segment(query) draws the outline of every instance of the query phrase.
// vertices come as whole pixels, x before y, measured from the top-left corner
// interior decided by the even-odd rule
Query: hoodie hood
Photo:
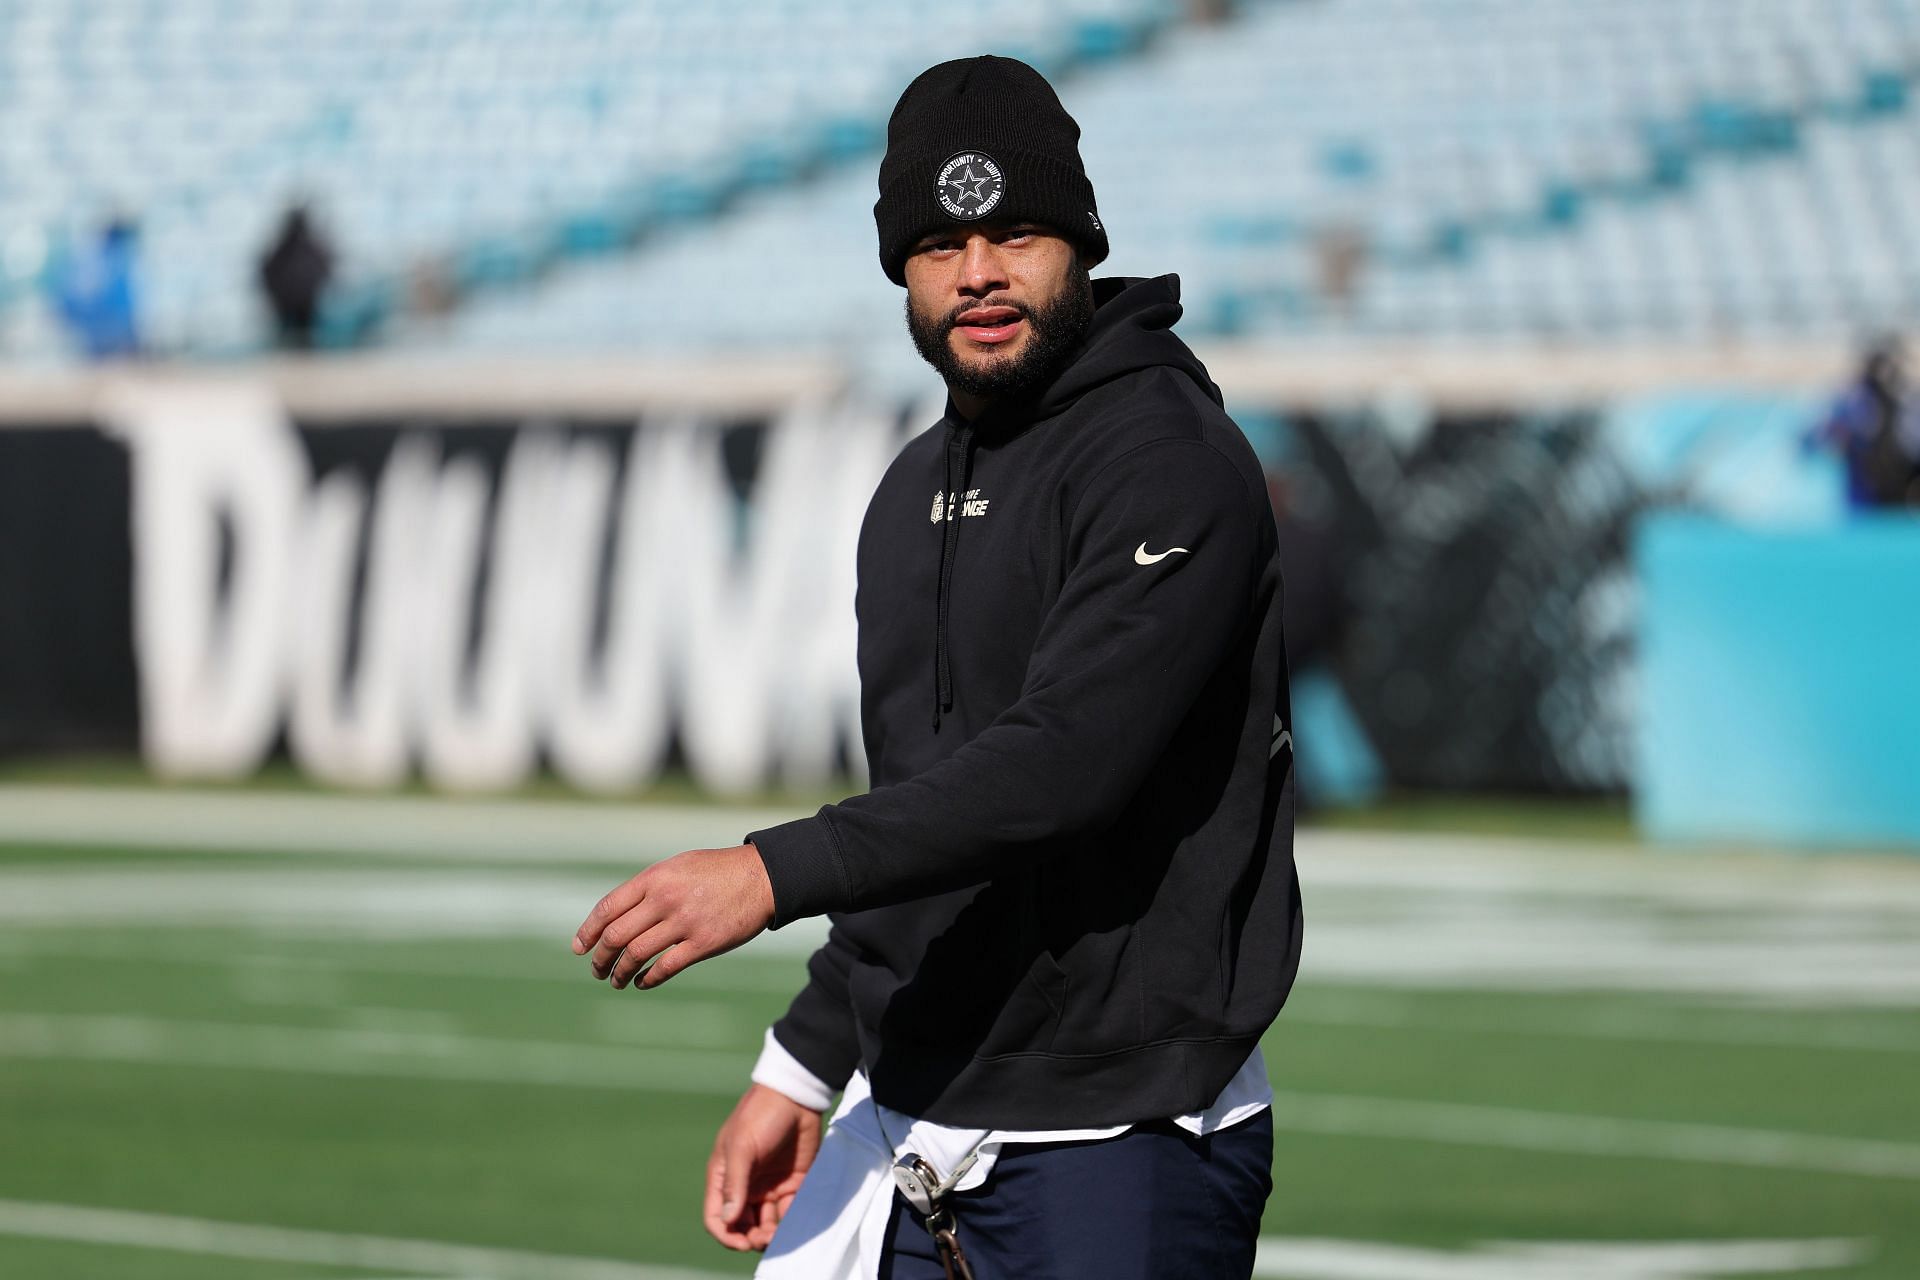
[[[1084,339],[1047,382],[1019,396],[992,404],[970,424],[948,403],[946,418],[949,428],[970,425],[981,434],[996,434],[1059,415],[1085,394],[1118,377],[1155,366],[1175,369],[1199,386],[1215,404],[1223,404],[1221,393],[1192,349],[1171,331],[1183,313],[1178,275],[1168,274],[1155,277],[1110,277],[1092,281],[1095,313]]]
[[[948,432],[945,446],[943,492],[949,502],[970,488],[975,446],[981,438],[997,439],[1016,434],[1027,426],[1064,414],[1078,399],[1110,381],[1148,368],[1165,367],[1178,371],[1198,386],[1216,406],[1223,403],[1221,393],[1191,349],[1171,329],[1182,315],[1177,274],[1149,278],[1115,277],[1092,281],[1095,312],[1085,337],[1048,381],[1022,395],[993,403],[975,419],[962,418],[949,399],[944,417]],[[950,650],[950,597],[961,522],[950,518],[944,526],[937,580],[932,725],[936,733],[953,702]]]

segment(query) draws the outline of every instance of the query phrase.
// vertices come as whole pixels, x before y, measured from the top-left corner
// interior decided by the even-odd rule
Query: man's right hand
[[[724,1246],[736,1250],[764,1250],[798,1190],[821,1144],[823,1115],[770,1088],[756,1084],[749,1088],[719,1131],[707,1170],[704,1222],[709,1233]]]

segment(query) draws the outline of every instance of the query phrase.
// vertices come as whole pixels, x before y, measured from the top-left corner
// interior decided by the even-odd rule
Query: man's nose
[[[997,247],[986,235],[977,234],[968,237],[964,243],[959,284],[961,291],[971,295],[984,295],[1007,284],[1003,261]]]

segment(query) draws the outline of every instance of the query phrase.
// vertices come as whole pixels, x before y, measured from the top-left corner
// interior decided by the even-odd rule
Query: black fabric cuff
[[[773,891],[777,908],[770,928],[776,929],[802,918],[851,908],[851,888],[839,842],[823,809],[819,814],[750,833],[745,838],[759,851]]]

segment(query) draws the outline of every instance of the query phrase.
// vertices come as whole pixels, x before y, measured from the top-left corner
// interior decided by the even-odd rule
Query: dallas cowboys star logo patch
[[[1005,188],[1001,170],[993,160],[981,153],[968,151],[953,155],[942,167],[936,180],[939,203],[949,215],[958,220],[969,221],[985,217],[1001,202]]]

